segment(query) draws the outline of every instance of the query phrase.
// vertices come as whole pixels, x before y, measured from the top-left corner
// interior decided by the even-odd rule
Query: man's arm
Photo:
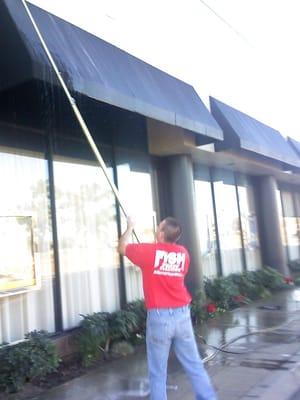
[[[124,256],[125,255],[126,247],[130,240],[133,232],[134,226],[134,224],[131,218],[129,216],[127,219],[127,228],[125,232],[122,235],[119,240],[118,248],[117,249],[120,254]]]

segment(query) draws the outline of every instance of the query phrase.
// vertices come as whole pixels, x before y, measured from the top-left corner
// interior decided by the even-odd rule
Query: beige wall
[[[195,147],[195,137],[193,133],[189,132],[182,128],[173,126],[148,118],[147,123],[149,150],[150,154],[155,155],[170,155],[186,153],[189,152],[187,148],[191,148]]]

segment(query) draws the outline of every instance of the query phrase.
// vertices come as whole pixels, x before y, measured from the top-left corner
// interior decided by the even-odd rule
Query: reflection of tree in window
[[[207,277],[213,277],[217,275],[217,255],[216,230],[214,216],[211,187],[210,177],[208,168],[202,166],[197,173],[194,182],[196,201],[197,226],[199,234],[199,245],[201,253],[201,265],[203,269],[203,274]]]
[[[64,327],[68,328],[77,325],[80,319],[80,314],[86,314],[99,311],[112,311],[119,307],[119,290],[118,286],[119,260],[116,250],[117,240],[117,231],[115,201],[113,194],[102,171],[97,166],[77,163],[69,161],[54,161],[54,174],[59,254],[61,278]],[[111,168],[108,172],[112,175]]]
[[[254,197],[254,192],[253,185],[248,177],[242,174],[238,174],[237,179],[237,183],[239,202],[241,217],[241,221],[242,229],[246,260],[246,265],[248,270],[254,270],[262,266],[262,262],[261,258],[259,238],[258,234],[256,213]]]
[[[49,183],[48,179],[45,180],[39,180],[31,186],[32,200],[31,207],[34,213],[33,224],[32,224],[34,243],[36,249],[38,245],[39,252],[48,251],[48,242],[51,241],[51,228],[49,224],[51,220],[50,195],[49,188]]]
[[[9,217],[0,217],[0,242],[1,250],[0,254],[1,258],[0,271],[0,290],[14,290],[35,285],[36,281],[33,252],[31,223],[32,219],[31,217],[11,216]]]
[[[19,217],[14,226],[15,231],[23,230],[23,236],[21,240],[28,255],[28,266],[29,275],[32,276],[32,249],[30,243],[31,229],[21,218],[31,216],[34,242],[34,261],[41,277],[41,287],[35,291],[29,291],[21,296],[15,295],[0,300],[1,314],[6,321],[0,328],[0,340],[12,341],[24,338],[24,334],[30,330],[39,329],[44,329],[54,332],[53,289],[53,261],[51,248],[52,244],[51,238],[47,175],[47,163],[42,154],[27,153],[20,150],[14,149],[9,152],[4,149],[0,149],[1,177],[0,215]],[[16,241],[16,234],[12,234],[11,240],[14,253],[20,254]],[[24,265],[25,258],[21,256],[19,265]],[[3,251],[0,251],[1,265],[3,265]],[[30,314],[28,311],[30,304]],[[12,308],[14,312],[10,313]]]
[[[242,263],[242,244],[237,200],[234,176],[232,172],[219,169],[215,169],[213,172],[213,176],[216,204],[217,220],[219,233],[222,268],[224,275],[234,272],[241,272],[243,268]]]
[[[300,255],[299,254],[299,246],[298,227],[298,223],[296,213],[296,209],[295,205],[298,204],[293,200],[295,195],[291,192],[286,191],[282,191],[281,194],[282,198],[283,218],[285,233],[287,244],[288,254],[289,260],[294,260],[299,259]]]
[[[136,220],[136,225],[135,230],[140,241],[145,242],[154,241],[154,220],[152,192],[151,180],[151,176],[147,162],[142,163],[142,169],[135,168],[134,171],[130,162],[125,162],[117,166],[119,188],[120,194],[129,215],[133,216]],[[127,301],[131,301],[143,297],[142,284],[142,278],[140,269],[132,264],[129,260],[124,259],[125,269]],[[126,219],[122,215],[122,228],[124,232],[126,224]]]

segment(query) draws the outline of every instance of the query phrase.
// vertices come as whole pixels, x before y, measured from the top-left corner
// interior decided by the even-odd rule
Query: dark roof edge
[[[299,142],[296,140],[290,137],[287,137],[287,141],[288,143],[293,149],[297,154],[300,158],[300,142]]]
[[[300,161],[297,156],[300,151],[300,142],[299,145],[298,153],[295,153],[294,145],[291,151],[290,157],[283,152],[276,152],[273,147],[262,146],[259,143],[253,142],[244,137],[241,137],[226,116],[220,106],[227,108],[233,113],[235,112],[239,115],[241,115],[248,119],[254,120],[258,124],[274,135],[279,135],[289,148],[291,147],[288,142],[279,131],[263,123],[249,115],[231,106],[212,97],[210,97],[210,101],[212,113],[223,130],[225,138],[225,142],[219,145],[220,150],[226,150],[227,147],[235,149],[244,150],[257,154],[256,155],[276,160],[285,164],[299,168],[300,168]],[[228,135],[230,141],[228,142]]]
[[[228,149],[237,149],[241,147],[240,137],[237,133],[233,128],[229,122],[223,115],[213,97],[209,95],[210,108],[212,116],[214,117],[218,124],[221,128],[223,132],[224,140],[223,142],[217,145],[217,151],[220,151]]]

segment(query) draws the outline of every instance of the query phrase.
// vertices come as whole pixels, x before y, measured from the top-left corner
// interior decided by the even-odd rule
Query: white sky
[[[280,131],[284,135],[300,140],[300,120],[299,115],[300,101],[300,61],[298,56],[300,47],[300,0],[205,0],[204,2],[214,9],[234,30],[223,22],[199,0],[29,0],[33,3],[73,23],[151,64],[193,85],[203,101],[208,107],[208,96],[210,95],[240,110]]]

